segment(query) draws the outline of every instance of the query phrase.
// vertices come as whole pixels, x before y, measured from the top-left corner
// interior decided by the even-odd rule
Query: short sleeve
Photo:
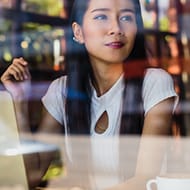
[[[142,93],[144,109],[145,114],[154,106],[160,102],[170,97],[175,97],[175,101],[174,108],[174,110],[176,106],[178,101],[178,97],[175,91],[174,87],[174,83],[172,78],[170,74],[165,71],[166,70],[155,68],[150,68],[149,70],[148,68],[144,78],[143,85],[143,89]]]
[[[42,98],[42,102],[44,106],[51,115],[62,125],[65,123],[65,108],[66,90],[66,77],[64,76],[65,77],[61,77],[53,81],[50,85],[46,93]]]

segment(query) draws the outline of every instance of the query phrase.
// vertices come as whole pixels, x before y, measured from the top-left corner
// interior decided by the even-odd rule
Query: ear
[[[82,44],[83,42],[84,44],[84,41],[82,29],[80,25],[76,22],[73,22],[72,27],[75,39],[77,40],[77,42]]]

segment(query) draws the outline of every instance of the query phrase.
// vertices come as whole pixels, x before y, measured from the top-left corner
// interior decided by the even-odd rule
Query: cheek
[[[84,24],[83,37],[85,45],[87,43],[89,44],[90,43],[94,44],[102,38],[102,36],[100,32],[100,29],[94,26],[87,26],[87,25],[85,26]]]
[[[135,24],[131,24],[131,26],[128,26],[130,30],[130,33],[135,36],[136,36],[137,32],[137,25]]]
[[[128,34],[128,39],[132,40],[130,41],[133,42],[134,42],[135,39],[137,34],[137,27],[131,27],[131,29],[129,33]]]
[[[83,26],[83,34],[84,44],[86,40],[90,39],[93,35],[93,31],[92,27],[90,27],[86,24],[84,25]]]

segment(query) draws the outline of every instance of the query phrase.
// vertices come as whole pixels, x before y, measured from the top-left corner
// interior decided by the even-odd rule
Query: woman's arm
[[[5,87],[6,89],[11,95],[13,99],[14,103],[17,120],[19,128],[22,131],[30,131],[29,117],[28,108],[28,102],[30,97],[31,91],[31,76],[29,70],[29,64],[22,57],[20,58],[15,58],[12,63],[3,74],[1,77],[1,81]],[[40,132],[60,132],[61,130],[61,125],[44,109],[43,110],[42,120],[39,129]]]
[[[156,105],[148,111],[145,117],[143,131],[143,135],[168,135],[171,131],[172,120],[174,101],[174,97],[172,97],[162,101]]]
[[[14,59],[12,64],[6,70],[1,77],[1,81],[5,87],[6,89],[11,95],[13,99],[15,108],[18,125],[20,130],[23,131],[30,131],[29,123],[28,110],[28,100],[30,95],[31,81],[31,76],[29,72],[28,65],[28,63],[22,58],[17,58],[15,59]]]
[[[38,129],[38,132],[45,133],[56,133],[61,134],[63,131],[63,126],[53,117],[52,116],[46,109],[43,105],[42,113],[42,117],[40,125]]]
[[[124,190],[128,189],[135,190],[146,190],[146,182],[151,178],[155,178],[156,175],[159,175],[162,165],[165,153],[166,153],[167,142],[167,138],[164,138],[171,132],[172,116],[173,112],[174,98],[172,97],[162,101],[150,109],[147,113],[145,117],[143,132],[140,143],[137,161],[136,171],[134,177],[121,184],[119,184],[111,188],[106,189],[109,190]]]
[[[30,97],[31,91],[31,76],[29,71],[28,64],[23,58],[16,58],[3,74],[1,77],[1,80],[6,89],[11,95],[13,99],[19,130],[22,132],[31,132],[30,128],[29,117],[28,106],[28,102]],[[28,181],[30,188],[36,187],[40,182],[42,178],[55,156],[54,152],[41,152],[33,154],[25,154],[24,159]],[[39,132],[61,132],[61,125],[45,110],[43,113],[43,118],[39,128]]]
[[[167,145],[167,141],[162,140],[169,135],[171,131],[172,121],[174,98],[169,98],[167,99],[162,101],[149,110],[151,111],[146,114],[144,123],[143,132],[141,139],[139,150],[139,154],[137,162],[136,175],[146,174],[149,176],[154,176],[158,174],[159,174],[162,165],[163,157],[164,157]]]

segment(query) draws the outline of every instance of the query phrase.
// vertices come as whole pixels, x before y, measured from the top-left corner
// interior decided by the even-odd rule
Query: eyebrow
[[[135,13],[135,10],[131,9],[121,9],[120,12],[128,12]]]
[[[100,8],[96,9],[93,9],[91,12],[91,13],[101,11],[110,11],[110,9],[106,8]],[[135,10],[129,9],[125,8],[127,9],[122,9],[119,11],[123,13],[124,12],[128,12],[135,13]]]

